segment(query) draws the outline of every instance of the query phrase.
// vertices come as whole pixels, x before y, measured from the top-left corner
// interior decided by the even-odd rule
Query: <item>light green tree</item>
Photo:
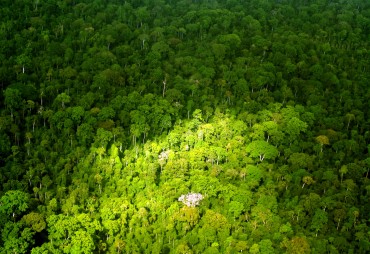
[[[247,145],[246,150],[252,158],[258,157],[261,162],[265,159],[274,159],[278,155],[278,151],[277,148],[265,141],[258,140],[254,141],[253,141]]]

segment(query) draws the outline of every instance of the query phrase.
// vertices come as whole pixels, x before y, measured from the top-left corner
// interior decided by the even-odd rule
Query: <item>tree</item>
[[[247,177],[246,178],[248,185],[252,188],[258,187],[260,184],[261,179],[263,178],[263,174],[262,170],[258,167],[253,165],[247,165],[246,168],[246,173]]]
[[[113,108],[109,107],[103,107],[99,113],[98,112],[98,117],[100,121],[105,121],[109,119],[113,119],[115,115],[115,110],[114,112]]]
[[[322,230],[324,226],[325,225],[326,225],[328,221],[328,217],[326,212],[320,209],[317,209],[312,219],[311,228],[316,234],[317,237],[318,232]]]
[[[97,132],[94,138],[94,143],[95,147],[101,147],[105,149],[110,141],[112,140],[113,136],[112,132],[106,130],[102,128],[98,128]]]
[[[31,64],[31,60],[28,54],[29,53],[24,53],[16,57],[16,63],[22,67],[22,72],[24,75],[25,71],[26,67],[27,67]]]
[[[309,168],[309,169],[313,167],[314,158],[312,158],[309,154],[303,153],[294,153],[292,154],[291,154],[288,160],[288,161],[294,169],[305,168]]]
[[[287,135],[289,141],[291,142],[296,139],[301,132],[305,132],[308,126],[305,122],[301,121],[300,119],[296,117],[291,117],[293,118],[288,119],[286,123],[286,125],[284,129]]]
[[[71,238],[71,242],[70,253],[74,254],[83,253],[87,254],[92,252],[95,248],[93,239],[91,235],[87,232],[83,230],[79,230],[75,232]]]
[[[323,147],[324,145],[328,145],[330,144],[329,139],[327,136],[323,135],[320,135],[315,138],[318,143],[319,143],[321,148],[321,152],[323,151]]]
[[[70,102],[71,98],[70,96],[65,93],[62,93],[58,95],[55,99],[55,103],[59,104],[60,102],[63,109],[64,107],[65,109],[65,104]]]
[[[275,253],[275,251],[273,247],[272,246],[272,242],[268,239],[264,239],[259,242],[260,252],[262,254],[271,254]]]
[[[4,157],[4,158],[6,157],[9,152],[10,154],[11,149],[11,145],[9,137],[7,134],[0,132],[0,155]]]
[[[346,165],[343,165],[339,170],[340,175],[341,173],[341,184],[343,182],[343,178],[344,174],[348,173],[348,169]]]
[[[26,193],[22,191],[16,190],[10,190],[12,191],[7,191],[0,199],[0,213],[2,213],[8,216],[11,215],[14,219],[16,215],[19,215],[27,210],[29,205],[29,195]]]
[[[46,228],[46,223],[42,214],[34,212],[32,212],[28,214],[23,216],[22,221],[24,221],[26,225],[27,225],[37,232],[40,232]]]
[[[13,118],[13,111],[18,109],[20,108],[22,104],[22,100],[20,91],[17,89],[7,88],[4,92],[4,104],[10,109],[11,113],[11,117]]]
[[[295,236],[289,241],[287,247],[288,253],[297,254],[299,254],[310,253],[311,251],[310,247],[306,239],[302,237]]]
[[[178,199],[178,201],[183,202],[186,206],[190,207],[194,207],[199,205],[200,201],[204,198],[202,194],[198,193],[189,193],[185,195],[181,195]]]
[[[199,209],[194,207],[185,206],[181,208],[176,216],[176,219],[181,222],[183,223],[181,224],[180,225],[180,230],[187,231],[191,229],[198,224],[200,218]]]
[[[350,113],[349,113],[347,114],[346,114],[345,118],[347,121],[347,129],[348,131],[351,121],[353,121],[355,119],[355,115]]]
[[[302,188],[303,189],[306,184],[309,185],[310,185],[315,182],[312,178],[313,177],[308,176],[304,176],[302,179],[303,183]]]
[[[252,254],[256,254],[260,253],[260,246],[258,244],[254,243],[249,250],[250,253]]]
[[[34,243],[33,235],[35,235],[30,228],[24,228],[22,223],[18,222],[8,222],[3,226],[1,234],[2,246],[0,246],[0,253],[29,253],[31,247]]]
[[[229,205],[229,209],[228,212],[234,219],[234,220],[240,216],[244,209],[244,205],[241,203],[237,201],[231,201]]]
[[[191,254],[193,253],[191,249],[190,249],[188,245],[184,244],[179,244],[176,249],[176,253],[183,254]]]
[[[273,159],[278,155],[278,151],[275,147],[268,143],[269,142],[264,141],[256,140],[258,141],[253,141],[247,145],[246,149],[247,153],[249,153],[251,157],[259,157],[260,161],[262,162],[265,158],[268,159]]]
[[[225,241],[228,235],[229,235],[230,225],[227,220],[223,215],[218,213],[208,209],[202,219],[203,231],[204,236],[207,240],[212,241],[212,242],[216,240],[215,236],[217,235],[217,239],[221,242]]]
[[[71,118],[76,124],[80,124],[85,115],[85,111],[83,107],[79,106],[75,106],[77,107],[72,107],[70,112],[69,113],[71,114]]]

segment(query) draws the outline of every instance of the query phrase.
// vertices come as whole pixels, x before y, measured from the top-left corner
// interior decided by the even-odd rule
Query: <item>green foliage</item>
[[[71,239],[71,246],[69,250],[70,253],[91,253],[95,248],[93,239],[87,232],[80,230],[79,230],[75,232]]]
[[[132,1],[15,1],[3,0],[1,4],[0,27],[0,182],[0,253],[313,253],[369,253],[368,201],[370,196],[369,119],[369,1],[254,1]],[[187,193],[201,193],[203,199],[197,207],[187,207],[177,199]]]
[[[28,253],[29,249],[34,243],[34,237],[33,239],[34,234],[30,228],[24,227],[21,223],[7,222],[2,228],[1,236],[2,244],[0,248],[0,253]]]
[[[34,231],[39,232],[40,232],[45,229],[46,225],[46,223],[42,215],[38,213],[32,212],[24,216],[23,217],[22,219],[26,225],[30,226]]]
[[[22,101],[21,94],[19,90],[17,89],[7,88],[4,92],[4,103],[11,111],[19,109],[21,107]]]
[[[328,221],[327,213],[324,211],[320,210],[316,210],[312,220],[311,229],[315,231],[316,233],[321,230]]]
[[[10,140],[7,134],[3,133],[0,133],[0,154],[1,154],[5,157],[4,155],[8,154],[11,150],[11,145]]]
[[[29,205],[29,195],[26,193],[18,190],[14,191],[10,190],[12,191],[8,191],[3,195],[1,196],[0,201],[1,206],[0,207],[0,213],[5,215],[6,216],[10,217],[11,216],[13,217],[18,216],[23,212],[24,212],[28,209]]]
[[[247,153],[249,153],[251,157],[258,157],[261,162],[266,158],[267,159],[274,159],[278,154],[278,150],[273,146],[267,142],[265,141],[252,141],[246,148]]]
[[[229,205],[229,209],[228,211],[232,216],[232,217],[236,218],[240,216],[244,209],[244,208],[243,204],[238,202],[239,201],[231,201]]]

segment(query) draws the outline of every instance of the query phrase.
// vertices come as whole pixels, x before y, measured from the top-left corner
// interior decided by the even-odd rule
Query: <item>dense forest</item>
[[[370,0],[62,0],[0,0],[0,254],[93,253],[297,253],[370,253]]]

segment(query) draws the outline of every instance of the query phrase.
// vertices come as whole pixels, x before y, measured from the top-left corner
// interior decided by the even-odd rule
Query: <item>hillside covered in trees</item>
[[[319,253],[370,253],[370,46],[370,2],[365,0],[46,0],[1,0],[0,10],[0,253],[75,253],[262,253]]]

